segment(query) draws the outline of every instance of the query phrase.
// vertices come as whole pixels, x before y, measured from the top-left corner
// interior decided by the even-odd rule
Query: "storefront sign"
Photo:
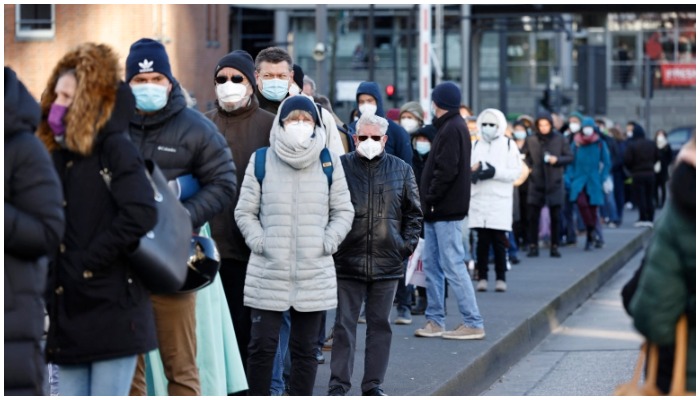
[[[695,86],[696,82],[696,64],[661,64],[662,80],[663,86]]]

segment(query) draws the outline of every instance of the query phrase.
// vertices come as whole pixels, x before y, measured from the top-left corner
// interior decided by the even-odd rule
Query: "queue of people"
[[[6,278],[12,276],[9,316],[23,313],[33,325],[13,324],[4,337],[18,363],[28,364],[21,376],[6,369],[6,394],[45,394],[46,361],[58,370],[57,392],[63,395],[183,395],[270,394],[311,395],[324,346],[327,311],[334,309],[328,395],[345,395],[351,387],[358,323],[368,324],[362,395],[382,395],[392,338],[390,312],[397,305],[395,324],[412,324],[412,315],[426,315],[415,337],[467,340],[482,340],[487,334],[476,293],[488,290],[488,264],[494,260],[496,292],[507,292],[506,275],[522,247],[530,258],[538,257],[543,229],[547,233],[550,257],[560,258],[559,245],[575,244],[579,233],[585,231],[585,252],[604,245],[601,220],[611,227],[621,224],[626,180],[631,176],[633,200],[639,210],[638,227],[653,227],[654,207],[665,204],[670,154],[665,132],[659,131],[652,142],[638,123],[628,123],[626,140],[613,126],[606,132],[591,117],[575,113],[562,125],[549,112],[508,122],[500,110],[488,108],[474,117],[455,82],[442,82],[431,94],[432,125],[418,102],[409,102],[386,114],[377,82],[362,82],[355,93],[358,114],[345,124],[316,92],[315,84],[284,49],[271,46],[254,57],[241,49],[222,56],[213,72],[215,108],[203,114],[187,106],[186,92],[173,75],[165,46],[148,38],[131,44],[122,75],[116,50],[104,44],[83,43],[64,55],[52,72],[40,104],[33,100],[11,69],[5,69],[6,188],[14,194],[6,203]],[[214,284],[197,292],[150,294],[128,256],[158,219],[149,177],[143,172],[146,158],[155,162],[169,181],[191,174],[200,186],[194,195],[181,201],[190,216],[192,233],[209,230],[218,248],[221,266]],[[406,284],[406,267],[421,238],[424,242],[422,260],[426,281],[423,287]],[[445,296],[455,295],[461,320],[457,327],[445,327]],[[44,344],[36,328],[47,311],[49,332]],[[108,186],[100,172],[106,163],[112,173]],[[23,164],[17,157],[25,152],[32,162]]]

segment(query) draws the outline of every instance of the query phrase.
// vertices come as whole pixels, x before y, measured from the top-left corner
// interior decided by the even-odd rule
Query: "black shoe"
[[[596,240],[594,246],[594,248],[601,249],[599,248],[603,248],[604,244],[604,242],[600,240]]]
[[[561,254],[559,253],[558,248],[557,246],[552,246],[550,250],[550,257],[557,258],[561,258]]]
[[[327,396],[345,396],[347,392],[342,386],[333,386],[329,388]]]
[[[537,246],[530,246],[529,250],[527,254],[527,257],[538,257],[539,255],[539,250]]]
[[[381,387],[375,387],[371,389],[362,393],[363,396],[387,396]]]
[[[514,257],[510,257],[509,260],[512,265],[516,265],[520,263],[520,261],[517,257],[513,256]]]
[[[424,315],[427,307],[427,299],[424,297],[418,297],[416,303],[416,305],[412,307],[410,311],[411,315]]]
[[[325,358],[321,350],[317,348],[315,348],[314,351],[314,355],[319,365],[320,364],[324,364],[325,362]]]

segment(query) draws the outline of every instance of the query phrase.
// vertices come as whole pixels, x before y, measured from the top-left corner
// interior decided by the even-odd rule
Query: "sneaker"
[[[643,226],[651,228],[653,228],[654,224],[652,221],[643,221]]]
[[[538,257],[539,255],[539,250],[537,246],[530,246],[529,250],[526,256],[529,257]]]
[[[639,220],[641,221],[637,221],[634,223],[634,227],[638,228],[640,227],[644,227],[645,225],[645,221],[643,221]]]
[[[316,359],[318,364],[324,364],[325,362],[325,358],[321,350],[322,349],[315,348],[314,351],[314,356]]]
[[[483,292],[487,291],[488,285],[487,280],[483,279],[482,279],[478,281],[478,283],[476,289],[479,292]]]
[[[431,320],[427,320],[423,328],[417,329],[414,333],[415,336],[422,337],[437,337],[442,336],[444,332],[444,328],[440,327],[438,324]]]
[[[323,346],[322,349],[324,351],[330,351],[332,350],[333,338],[333,328],[331,328],[327,336],[324,340]]]
[[[515,256],[513,256],[509,258],[509,260],[512,265],[516,265],[520,263],[520,259]]]
[[[362,393],[362,396],[387,396],[389,395],[385,394],[382,388],[377,386],[369,390]]]
[[[609,222],[607,226],[609,227],[607,228],[610,228],[614,229],[618,227],[618,224],[614,222]]]
[[[481,328],[474,328],[468,327],[462,323],[451,331],[445,331],[442,336],[445,339],[457,339],[462,340],[483,339],[485,336],[485,330]]]
[[[507,290],[507,286],[505,281],[501,280],[497,280],[496,282],[495,291],[498,292],[504,292]]]
[[[550,257],[557,258],[561,258],[561,254],[560,253],[558,250],[557,246],[552,246],[550,250]]]
[[[395,324],[400,325],[408,325],[412,323],[412,319],[410,310],[403,308],[405,309],[402,309],[398,310],[398,314],[396,319],[394,321]]]
[[[511,264],[510,260],[506,260],[506,268],[509,272],[511,269]]]
[[[336,385],[338,386],[333,386],[329,388],[327,395],[330,396],[345,396],[347,392],[342,386]]]

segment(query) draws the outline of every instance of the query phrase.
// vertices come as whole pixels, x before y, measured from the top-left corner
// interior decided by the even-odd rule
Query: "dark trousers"
[[[624,210],[625,200],[625,192],[624,177],[624,173],[620,171],[621,172],[613,172],[614,193],[615,205],[618,212],[618,221],[612,221],[618,224],[622,222]]]
[[[564,235],[567,243],[576,243],[576,229],[574,215],[575,214],[574,205],[570,202],[566,201],[562,208],[562,223],[564,231]],[[569,193],[567,190],[565,199],[569,199]]]
[[[273,365],[278,345],[280,328],[282,322],[283,312],[251,309],[251,338],[248,350],[247,376],[249,388],[248,394],[258,396],[270,396],[270,391]],[[321,311],[313,312],[299,312],[290,308],[291,324],[289,343],[289,351],[291,355],[291,363],[289,383],[289,396],[312,396],[318,365],[314,352],[318,336],[318,330],[321,320]]]
[[[529,213],[529,227],[528,225],[530,244],[532,246],[538,246],[539,223],[542,206],[528,204]],[[561,206],[558,205],[554,206],[549,205],[550,217],[551,244],[553,246],[558,246],[560,239],[560,216]]]
[[[397,311],[406,310],[406,312],[410,312],[411,306],[411,302],[412,294],[410,288],[406,286],[404,278],[398,280],[398,283],[395,297],[397,302]],[[403,266],[404,276],[407,269],[408,260],[404,260]]]
[[[350,388],[353,370],[356,344],[356,333],[360,309],[366,295],[366,318],[367,324],[365,342],[364,374],[360,388],[364,392],[382,385],[388,367],[392,334],[389,317],[398,280],[387,280],[371,282],[366,282],[347,279],[338,279],[338,298],[337,315],[334,328],[334,338],[331,356],[331,376],[328,387],[343,386],[347,392]]]
[[[250,308],[244,306],[243,301],[244,300],[243,293],[247,268],[247,261],[240,261],[232,259],[222,259],[219,274],[231,315],[238,346],[244,370],[246,370],[248,355],[248,346],[250,339],[251,324],[250,313]]]
[[[655,174],[655,183],[654,198],[655,204],[657,208],[662,208],[666,201],[667,193],[666,186],[667,180],[663,178],[661,174]]]
[[[644,175],[635,175],[633,178],[633,183],[632,188],[639,212],[639,221],[653,221],[654,217],[654,207],[653,202],[655,185],[654,184],[654,174],[646,174]]]
[[[577,198],[577,203],[583,222],[586,227],[589,232],[594,229],[596,225],[597,213],[597,206],[590,205],[589,198],[584,188],[579,194]]]
[[[478,239],[477,244],[477,254],[476,267],[478,271],[478,278],[487,280],[489,251],[490,247],[493,247],[494,260],[496,275],[496,279],[505,281],[506,269],[506,251],[509,244],[507,231],[483,228],[477,228]]]

